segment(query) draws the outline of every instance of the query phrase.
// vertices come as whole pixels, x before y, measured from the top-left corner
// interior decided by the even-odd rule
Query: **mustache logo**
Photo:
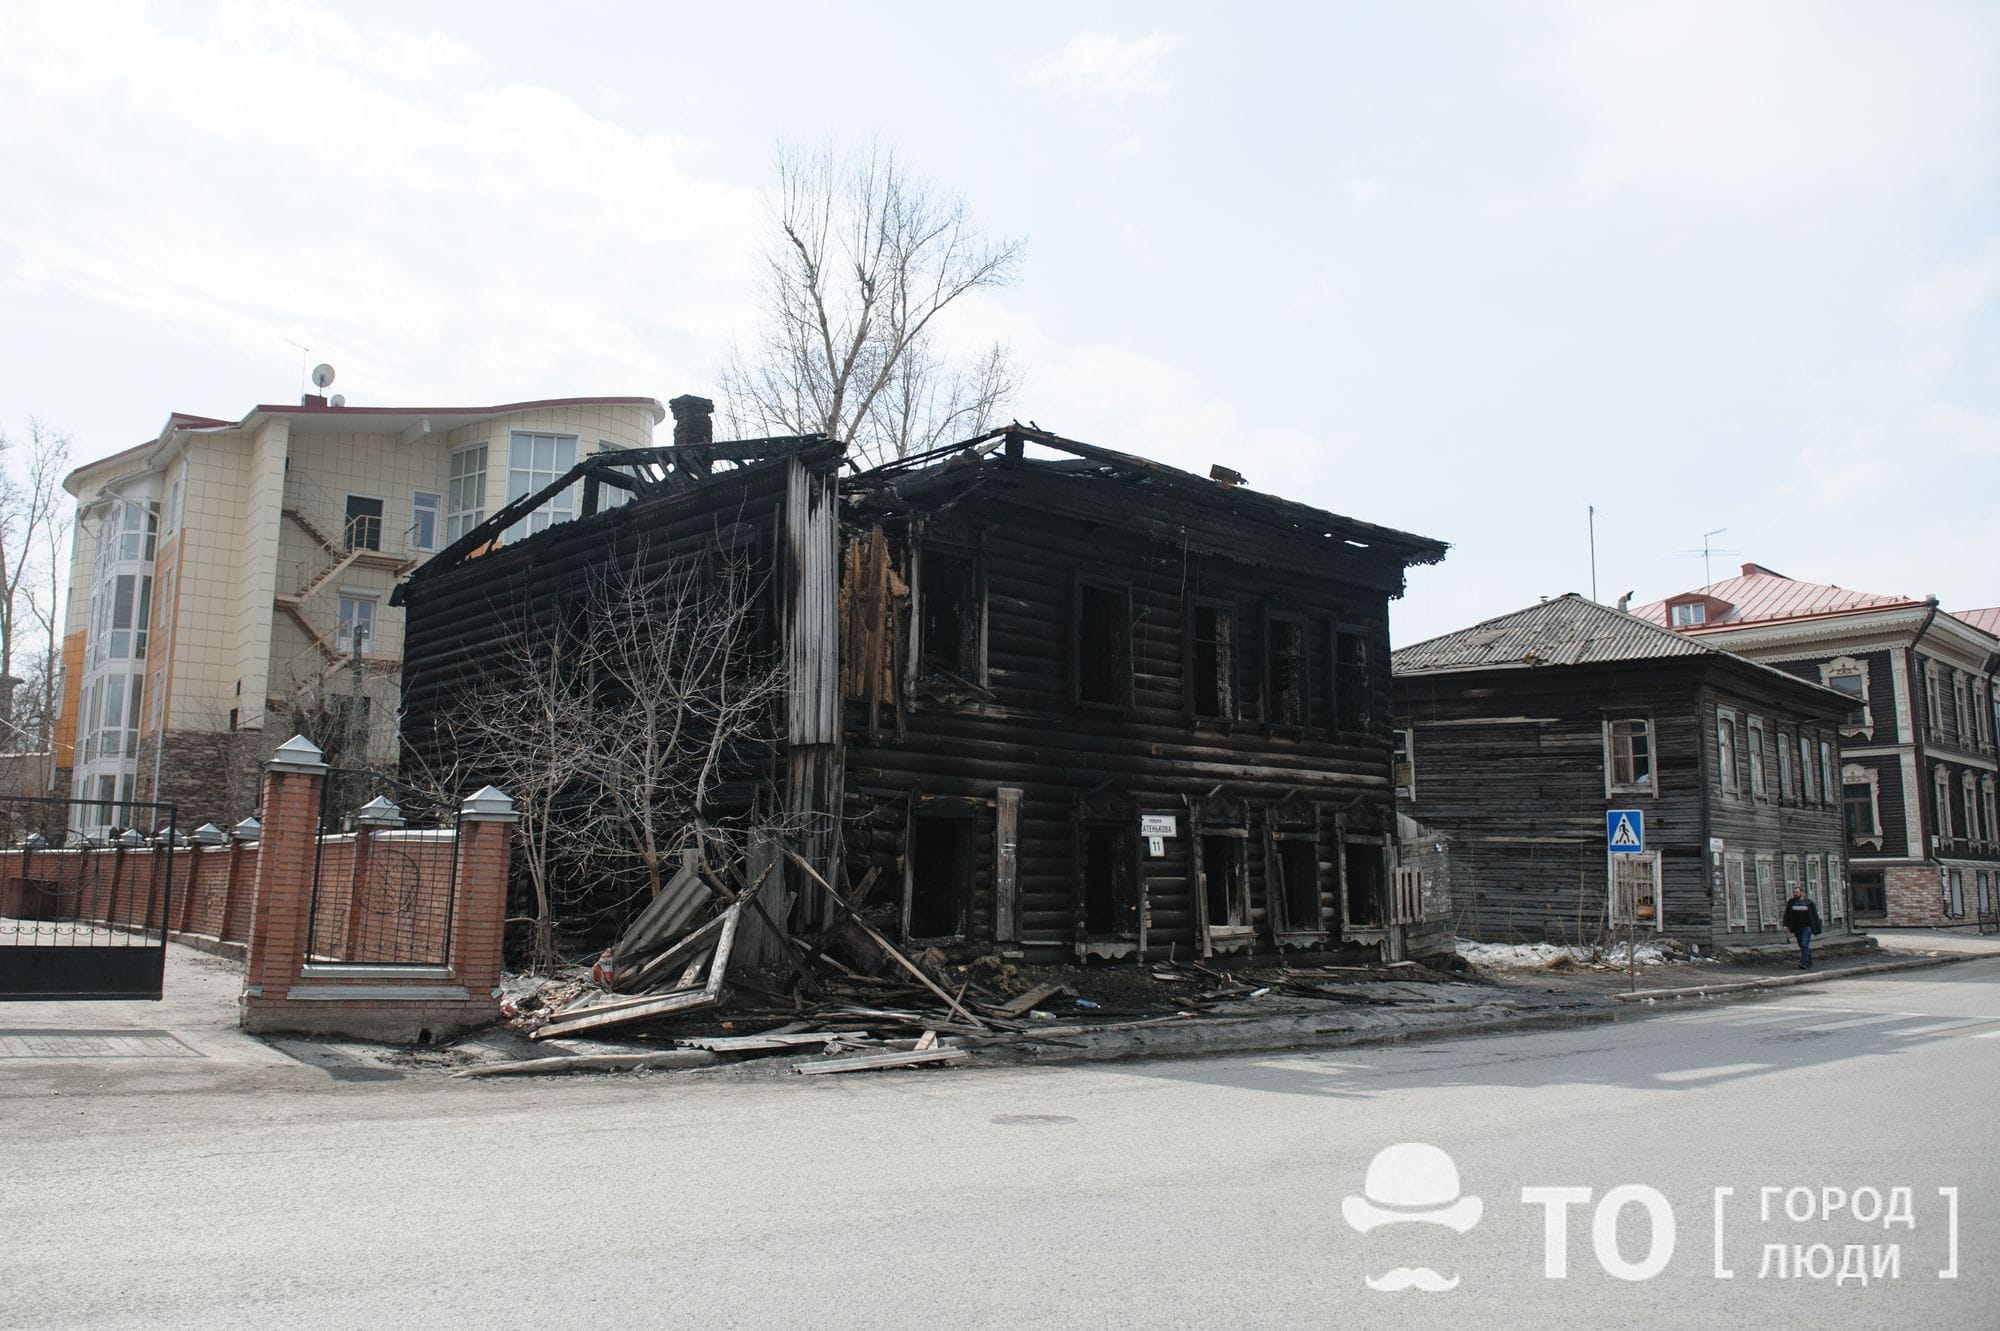
[[[1398,1292],[1413,1288],[1426,1293],[1447,1292],[1456,1288],[1460,1279],[1455,1275],[1448,1278],[1427,1267],[1397,1267],[1379,1277],[1367,1276],[1364,1281],[1370,1289],[1379,1292]]]

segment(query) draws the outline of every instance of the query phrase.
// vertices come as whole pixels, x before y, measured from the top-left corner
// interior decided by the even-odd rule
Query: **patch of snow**
[[[1563,965],[1624,965],[1628,962],[1624,942],[1602,949],[1546,943],[1496,944],[1461,939],[1456,942],[1457,954],[1473,964],[1499,968],[1532,969]],[[1644,942],[1636,947],[1637,964],[1648,966],[1667,964],[1684,959],[1679,950],[1657,942]]]

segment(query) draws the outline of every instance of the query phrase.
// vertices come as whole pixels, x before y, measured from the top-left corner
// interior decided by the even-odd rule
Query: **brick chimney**
[[[684,395],[671,400],[668,404],[674,420],[673,445],[679,447],[707,445],[713,443],[713,420],[714,404],[711,400],[691,395]]]

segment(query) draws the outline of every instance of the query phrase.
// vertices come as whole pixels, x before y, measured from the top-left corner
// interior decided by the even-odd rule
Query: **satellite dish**
[[[334,381],[335,375],[334,367],[327,363],[321,363],[313,369],[311,375],[312,381],[316,387],[324,389]]]
[[[330,400],[330,407],[339,408],[346,406],[346,400],[343,394],[334,394]]]

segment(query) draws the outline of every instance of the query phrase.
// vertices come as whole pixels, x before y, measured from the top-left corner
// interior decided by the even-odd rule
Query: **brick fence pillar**
[[[474,1000],[483,995],[498,996],[513,826],[519,819],[511,798],[489,785],[462,802],[460,813],[460,833],[456,848],[456,885],[451,944],[453,970]]]
[[[261,832],[254,879],[241,1025],[256,1030],[259,1011],[282,1006],[300,976],[306,949],[322,793],[327,771],[320,750],[301,734],[279,746],[267,766],[263,786]]]

